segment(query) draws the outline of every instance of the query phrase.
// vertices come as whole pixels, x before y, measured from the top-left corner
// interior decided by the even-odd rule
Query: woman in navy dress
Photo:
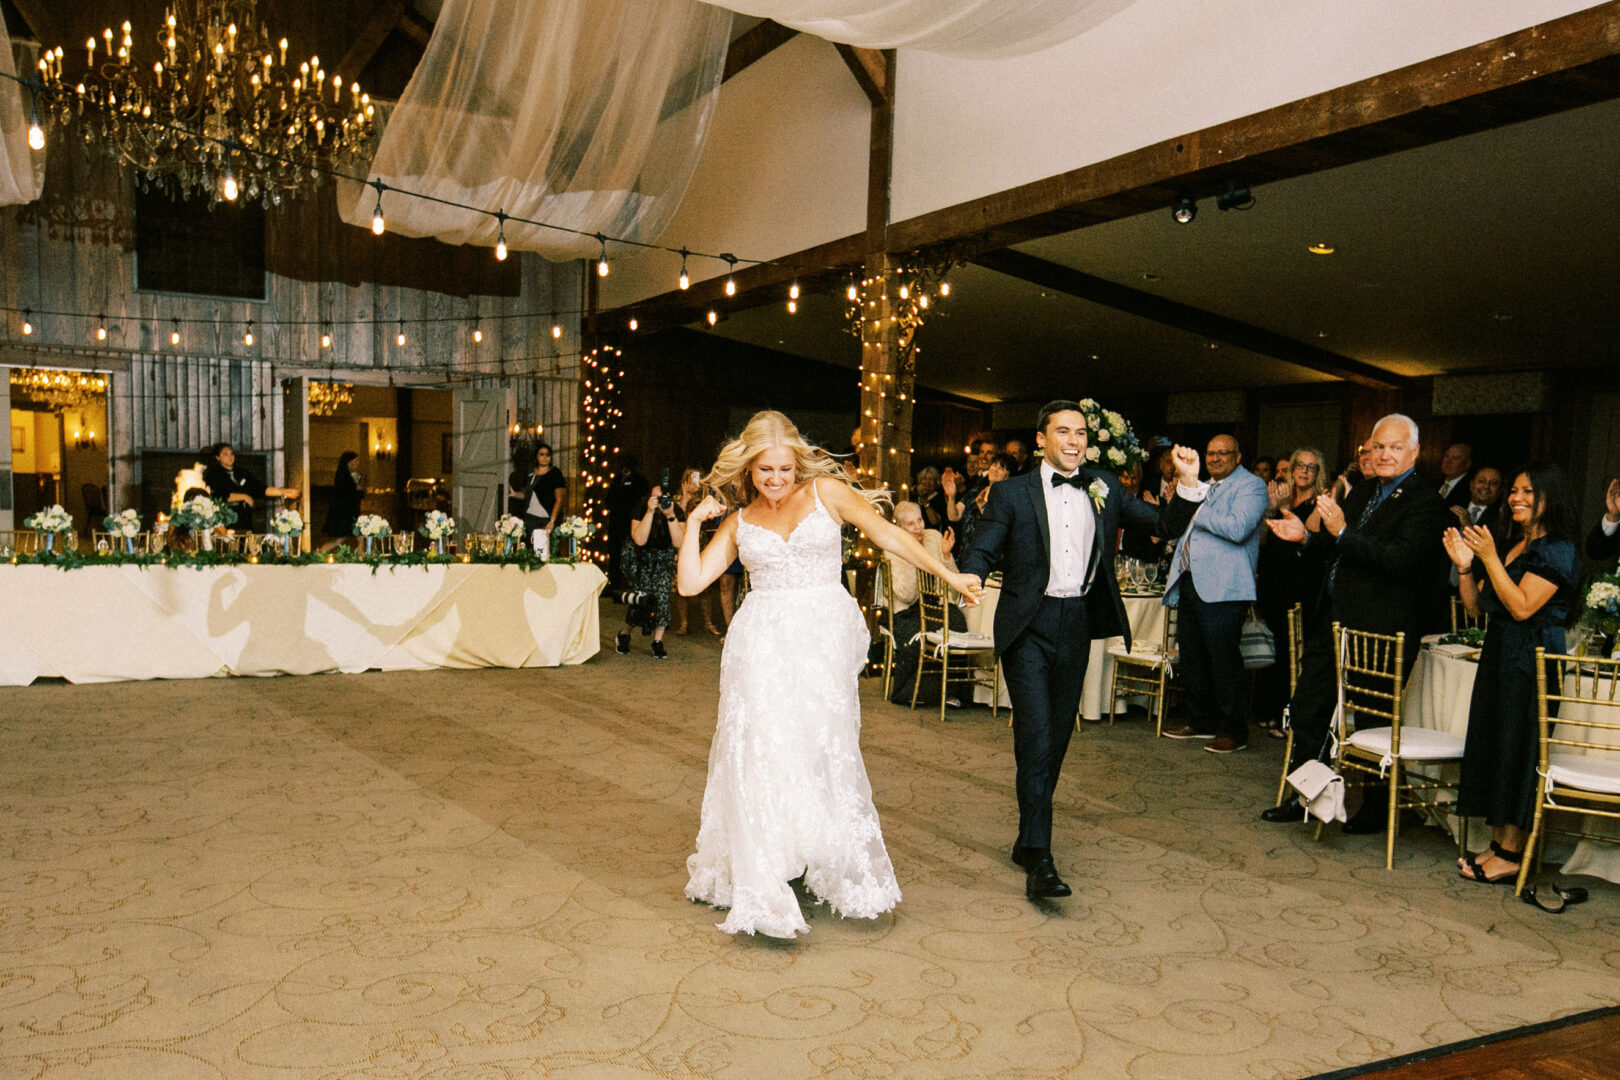
[[[1480,526],[1448,529],[1443,540],[1448,554],[1459,569],[1459,593],[1470,615],[1488,614],[1489,625],[1473,688],[1457,806],[1460,817],[1483,817],[1492,829],[1491,849],[1458,860],[1461,876],[1484,884],[1515,880],[1533,818],[1539,750],[1535,649],[1564,652],[1566,619],[1578,608],[1581,568],[1577,547],[1579,529],[1566,477],[1556,465],[1530,464],[1517,474],[1505,500],[1511,518],[1501,539],[1505,554],[1498,554],[1497,538]]]

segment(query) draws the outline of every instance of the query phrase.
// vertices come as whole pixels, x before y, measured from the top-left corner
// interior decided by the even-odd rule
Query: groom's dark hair
[[[1065,399],[1057,399],[1049,402],[1043,406],[1038,415],[1035,431],[1044,433],[1051,416],[1057,412],[1064,411],[1083,412],[1077,402]]]

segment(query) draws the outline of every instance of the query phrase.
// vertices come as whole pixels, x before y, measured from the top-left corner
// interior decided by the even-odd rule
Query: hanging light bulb
[[[858,288],[856,284],[852,282],[846,289],[846,296],[850,301],[854,301],[858,300]]]
[[[941,282],[939,289],[939,295],[942,297],[949,297],[951,290],[950,282]]]
[[[903,284],[899,287],[898,294],[899,298],[902,300],[908,299],[910,294],[909,285]]]
[[[797,300],[800,295],[800,288],[799,283],[795,282],[790,285],[789,294],[790,300]]]
[[[402,347],[406,344],[406,336],[403,327],[403,321],[398,322],[398,331],[396,335],[396,345]]]
[[[320,348],[325,349],[330,348],[332,339],[328,328],[324,328],[320,338]]]
[[[174,320],[173,327],[170,337],[171,345],[176,346],[180,345],[180,325],[178,320]]]
[[[605,243],[606,239],[604,235],[598,233],[596,237],[599,241],[601,247],[597,267],[597,272],[600,277],[605,277],[609,275],[610,269],[607,258]]]
[[[31,320],[31,310],[25,308],[22,326],[22,332],[25,336],[32,335],[34,329]]]
[[[715,326],[718,321],[718,315],[716,311],[711,309],[707,312],[706,319],[710,326]]]
[[[553,324],[551,332],[554,339],[560,339],[563,335],[563,329],[560,324]]]
[[[225,200],[234,202],[239,194],[239,185],[228,164],[222,187],[222,193]]]
[[[925,293],[919,296],[918,301],[919,307],[926,310],[930,304],[930,297]]]
[[[243,341],[245,346],[251,347],[255,340],[252,328],[252,321],[250,318],[246,323]]]
[[[507,246],[504,235],[504,223],[506,216],[503,211],[496,214],[499,225],[498,239],[495,249],[495,255],[498,261],[505,261],[508,254]]]
[[[107,338],[107,330],[105,326],[105,316],[102,315],[98,317],[98,323],[96,335],[98,341],[105,341]]]
[[[385,230],[385,223],[382,210],[381,196],[386,186],[381,180],[372,182],[378,192],[371,226],[373,234],[381,237]]]
[[[474,343],[481,343],[483,339],[481,328],[475,324],[475,327],[472,336]]]
[[[790,314],[796,314],[798,306],[796,300],[790,299],[787,303],[787,309]]]
[[[31,108],[30,120],[27,134],[28,144],[32,150],[39,151],[45,149],[45,135],[38,118],[37,105]]]
[[[633,332],[637,331],[639,327],[638,319],[631,317],[628,323],[629,330]]]

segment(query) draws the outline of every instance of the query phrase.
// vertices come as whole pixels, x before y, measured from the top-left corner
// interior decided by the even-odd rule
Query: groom
[[[1113,567],[1115,540],[1122,525],[1140,526],[1159,536],[1178,537],[1198,505],[1178,496],[1161,509],[1130,496],[1113,475],[1080,467],[1086,459],[1087,425],[1078,403],[1059,399],[1041,408],[1035,438],[1044,455],[1039,468],[994,485],[961,570],[982,580],[994,569],[1003,571],[1002,587],[993,633],[1012,705],[1020,828],[1011,858],[1026,871],[1026,895],[1032,899],[1070,896],[1072,890],[1058,875],[1050,853],[1053,793],[1073,729],[1093,639],[1131,634]],[[1179,480],[1187,491],[1197,487],[1198,453],[1179,446],[1173,451]]]

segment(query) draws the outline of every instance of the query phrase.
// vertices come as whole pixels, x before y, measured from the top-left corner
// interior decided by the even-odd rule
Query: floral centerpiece
[[[272,518],[269,525],[271,535],[279,541],[284,556],[290,556],[294,542],[305,530],[305,524],[299,512],[293,509],[281,509]]]
[[[577,515],[565,519],[551,531],[555,547],[557,539],[562,541],[563,552],[555,557],[557,561],[575,562],[579,557],[579,544],[595,535],[596,525],[587,519]]]
[[[212,550],[212,532],[216,527],[232,525],[236,520],[236,512],[226,503],[216,501],[207,495],[198,495],[187,501],[173,514],[171,520],[174,524],[190,528],[200,539],[200,545],[203,550]]]
[[[433,542],[436,553],[442,555],[447,553],[447,538],[453,535],[456,527],[455,519],[438,510],[428,512],[419,533]]]
[[[1121,414],[1104,408],[1094,399],[1084,397],[1078,403],[1087,423],[1087,448],[1085,454],[1086,463],[1119,475],[1130,471],[1133,466],[1143,461],[1145,455],[1140,442],[1129,424]]]
[[[48,553],[54,551],[57,536],[72,533],[74,525],[71,515],[59,504],[55,504],[32,515],[24,520],[24,526],[41,535],[43,550]]]
[[[122,540],[125,553],[135,554],[135,539],[143,531],[138,511],[133,508],[128,508],[116,515],[106,517],[103,522],[105,530],[114,537]]]
[[[1606,639],[1600,653],[1607,656],[1610,651],[1609,642],[1614,640],[1620,628],[1620,574],[1598,574],[1587,587],[1582,606],[1581,624],[1587,628],[1590,635],[1598,635]]]
[[[503,514],[496,523],[495,532],[502,542],[502,556],[510,556],[522,541],[525,530],[522,519],[510,514]]]
[[[373,554],[377,540],[391,536],[392,532],[390,523],[380,515],[372,514],[362,514],[357,517],[352,534],[362,538],[364,553],[369,556]]]

